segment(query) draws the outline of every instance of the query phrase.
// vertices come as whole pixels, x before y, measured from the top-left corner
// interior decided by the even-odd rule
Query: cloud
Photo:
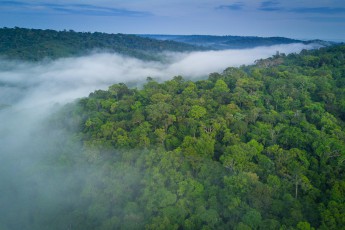
[[[228,5],[221,5],[215,8],[218,9],[225,9],[237,11],[239,10],[243,10],[243,9],[245,5],[243,2],[236,2],[236,3]]]
[[[2,7],[7,6],[25,6],[29,5],[28,3],[15,1],[2,1],[0,2]]]
[[[340,17],[332,16],[325,16],[321,17],[317,16],[312,16],[304,18],[306,19],[313,22],[324,23],[339,23],[343,24],[345,23],[344,18],[345,17],[338,16]],[[344,39],[339,39],[342,41],[344,41]]]
[[[280,11],[284,9],[278,5],[280,5],[279,2],[274,0],[275,1],[266,1],[262,2],[259,8],[259,10],[264,11]]]
[[[270,7],[274,6],[279,5],[279,4],[280,3],[275,0],[271,1],[264,1],[261,3],[261,7]]]
[[[172,73],[179,73],[179,72],[183,75],[195,78],[202,76],[206,76],[205,74],[213,72],[219,72],[226,68],[230,66],[237,67],[244,65],[248,65],[253,64],[255,60],[270,57],[278,51],[282,53],[293,53],[298,52],[304,48],[309,49],[313,47],[312,45],[306,45],[295,43],[297,44],[282,45],[278,45],[267,47],[259,47],[251,49],[237,50],[210,51],[206,52],[196,52],[186,55],[178,61],[173,63],[167,68],[166,68],[168,72]]]
[[[165,64],[158,62],[147,62],[133,58],[112,54],[94,54],[90,56],[60,59],[46,63],[17,63],[9,62],[0,64],[0,104],[7,104],[11,103],[20,104],[20,106],[31,107],[40,106],[44,104],[63,103],[70,101],[76,98],[87,96],[91,92],[97,89],[105,89],[112,84],[122,82],[144,82],[148,76],[165,80],[177,75],[181,75],[190,78],[197,78],[205,76],[212,72],[219,72],[230,66],[239,66],[245,64],[252,64],[257,59],[270,57],[278,51],[285,53],[298,52],[305,48],[311,48],[313,47],[301,44],[292,44],[267,47],[259,47],[252,49],[215,51],[184,53],[165,53],[164,56],[168,60]]]
[[[275,11],[295,13],[302,14],[340,14],[345,13],[345,8],[343,7],[330,7],[326,6],[314,7],[283,7],[277,0],[274,0],[270,1],[265,1],[261,2],[260,6],[258,9],[262,11]]]
[[[74,14],[81,15],[104,16],[118,16],[135,17],[139,17],[150,16],[151,13],[144,11],[136,11],[119,8],[107,7],[85,4],[62,4],[40,3],[30,3],[18,1],[2,1],[0,7],[1,8],[6,11],[19,11],[29,13],[57,13]]]
[[[289,12],[304,14],[306,13],[315,14],[341,14],[345,13],[345,8],[339,7],[340,8],[328,7],[299,7],[301,8],[296,8],[288,9]]]

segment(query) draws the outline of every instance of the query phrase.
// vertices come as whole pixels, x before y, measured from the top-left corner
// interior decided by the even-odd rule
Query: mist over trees
[[[270,58],[258,60],[255,65],[227,68],[221,73],[211,73],[207,79],[193,81],[180,75],[160,83],[150,76],[144,85],[134,88],[123,83],[113,84],[106,90],[96,90],[88,96],[67,105],[56,105],[49,107],[51,116],[35,107],[31,108],[35,113],[13,106],[2,106],[0,116],[7,124],[0,124],[1,166],[0,229],[342,229],[345,224],[345,187],[344,176],[345,142],[344,123],[345,105],[344,76],[345,46],[335,46],[311,51],[304,50],[299,54],[278,54]],[[49,68],[56,70],[62,63]],[[50,85],[43,85],[42,90]]]
[[[121,150],[121,155],[145,172],[139,188],[135,187],[138,202],[133,214],[137,221],[148,229],[275,229],[279,228],[288,229],[341,229],[344,225],[344,161],[345,157],[344,126],[344,45],[331,48],[303,52],[299,55],[277,55],[264,61],[271,63],[268,68],[260,60],[257,65],[226,69],[222,74],[214,73],[206,80],[191,82],[179,76],[160,84],[150,78],[141,90],[128,88],[125,84],[112,85],[107,91],[96,91],[78,102],[77,110],[69,111],[67,117],[71,117],[71,112],[79,111],[78,121],[82,140],[92,159],[112,156],[112,150]],[[146,153],[143,159],[132,149],[145,149]],[[114,224],[115,228],[122,226]]]
[[[206,47],[207,48],[219,50],[230,49],[245,49],[252,48],[260,46],[269,46],[282,44],[286,44],[301,43],[308,44],[315,43],[325,45],[330,45],[333,43],[328,41],[316,40],[304,41],[300,40],[281,37],[267,37],[245,36],[223,36],[201,35],[152,35],[140,35],[139,36],[157,39],[160,40],[169,40],[186,43],[188,44]]]
[[[330,45],[331,43],[320,41],[304,41],[278,37],[267,38],[255,37],[221,36],[206,36],[200,35],[196,36],[162,35],[140,35],[118,34],[111,34],[96,32],[76,32],[72,30],[57,31],[52,30],[29,29],[16,27],[14,28],[0,28],[0,53],[2,58],[26,61],[38,61],[70,57],[78,57],[95,53],[115,53],[130,57],[134,57],[142,60],[157,61],[165,61],[162,57],[162,53],[171,52],[179,52],[186,53],[198,51],[223,50],[230,49],[250,49],[262,46],[268,47],[272,46],[300,44],[317,46]]]

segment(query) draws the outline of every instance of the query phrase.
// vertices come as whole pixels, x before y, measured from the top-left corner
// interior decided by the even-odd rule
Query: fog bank
[[[32,63],[21,63],[10,61],[0,61],[0,104],[20,105],[20,107],[32,107],[54,103],[64,103],[80,97],[86,96],[91,92],[97,89],[105,89],[112,84],[121,82],[128,83],[142,83],[148,76],[162,80],[166,80],[178,75],[188,78],[195,78],[206,77],[209,73],[222,71],[229,66],[236,67],[242,65],[253,64],[255,60],[272,56],[278,51],[286,54],[299,51],[314,48],[313,45],[294,44],[265,47],[260,47],[252,49],[215,51],[184,53],[168,53],[164,54],[166,61],[164,63],[158,62],[148,62],[129,57],[125,57],[114,54],[94,54],[89,56],[74,58],[65,58],[50,62]]]

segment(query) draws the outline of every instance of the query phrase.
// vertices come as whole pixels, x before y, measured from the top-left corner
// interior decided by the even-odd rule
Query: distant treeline
[[[167,40],[181,42],[193,45],[201,46],[213,49],[220,49],[218,50],[227,49],[239,49],[252,48],[260,46],[268,46],[284,44],[301,43],[307,44],[312,43],[317,43],[323,45],[330,45],[331,43],[319,40],[302,41],[302,40],[293,39],[282,37],[268,37],[246,36],[223,36],[201,35],[139,35],[145,37],[162,40]]]
[[[157,52],[168,51],[174,51],[178,52],[202,50],[203,48],[177,42],[173,41],[164,41],[140,37],[135,35],[117,34],[110,34],[97,32],[93,33],[89,32],[61,31],[19,28],[4,28],[0,29],[0,55],[6,58],[23,60],[36,61],[46,58],[51,59],[83,55],[87,54],[93,51],[101,51],[114,52],[146,60],[153,60],[157,59]]]

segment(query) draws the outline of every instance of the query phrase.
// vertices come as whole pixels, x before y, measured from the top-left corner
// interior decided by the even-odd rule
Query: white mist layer
[[[179,53],[173,53],[165,54],[165,57],[169,60],[168,63],[149,62],[113,54],[96,54],[88,56],[75,58],[67,58],[45,63],[19,63],[9,62],[0,64],[0,104],[11,104],[16,103],[21,107],[33,107],[52,104],[50,103],[63,103],[68,102],[74,99],[86,96],[91,92],[98,89],[104,89],[113,84],[121,82],[128,83],[138,82],[143,83],[148,76],[162,80],[166,80],[170,79],[174,76],[180,75],[188,78],[195,78],[206,77],[209,73],[222,71],[228,67],[236,67],[242,65],[253,64],[255,60],[272,56],[278,51],[286,54],[299,52],[303,49],[310,49],[316,47],[312,45],[291,44],[240,50],[209,51],[205,52]]]

